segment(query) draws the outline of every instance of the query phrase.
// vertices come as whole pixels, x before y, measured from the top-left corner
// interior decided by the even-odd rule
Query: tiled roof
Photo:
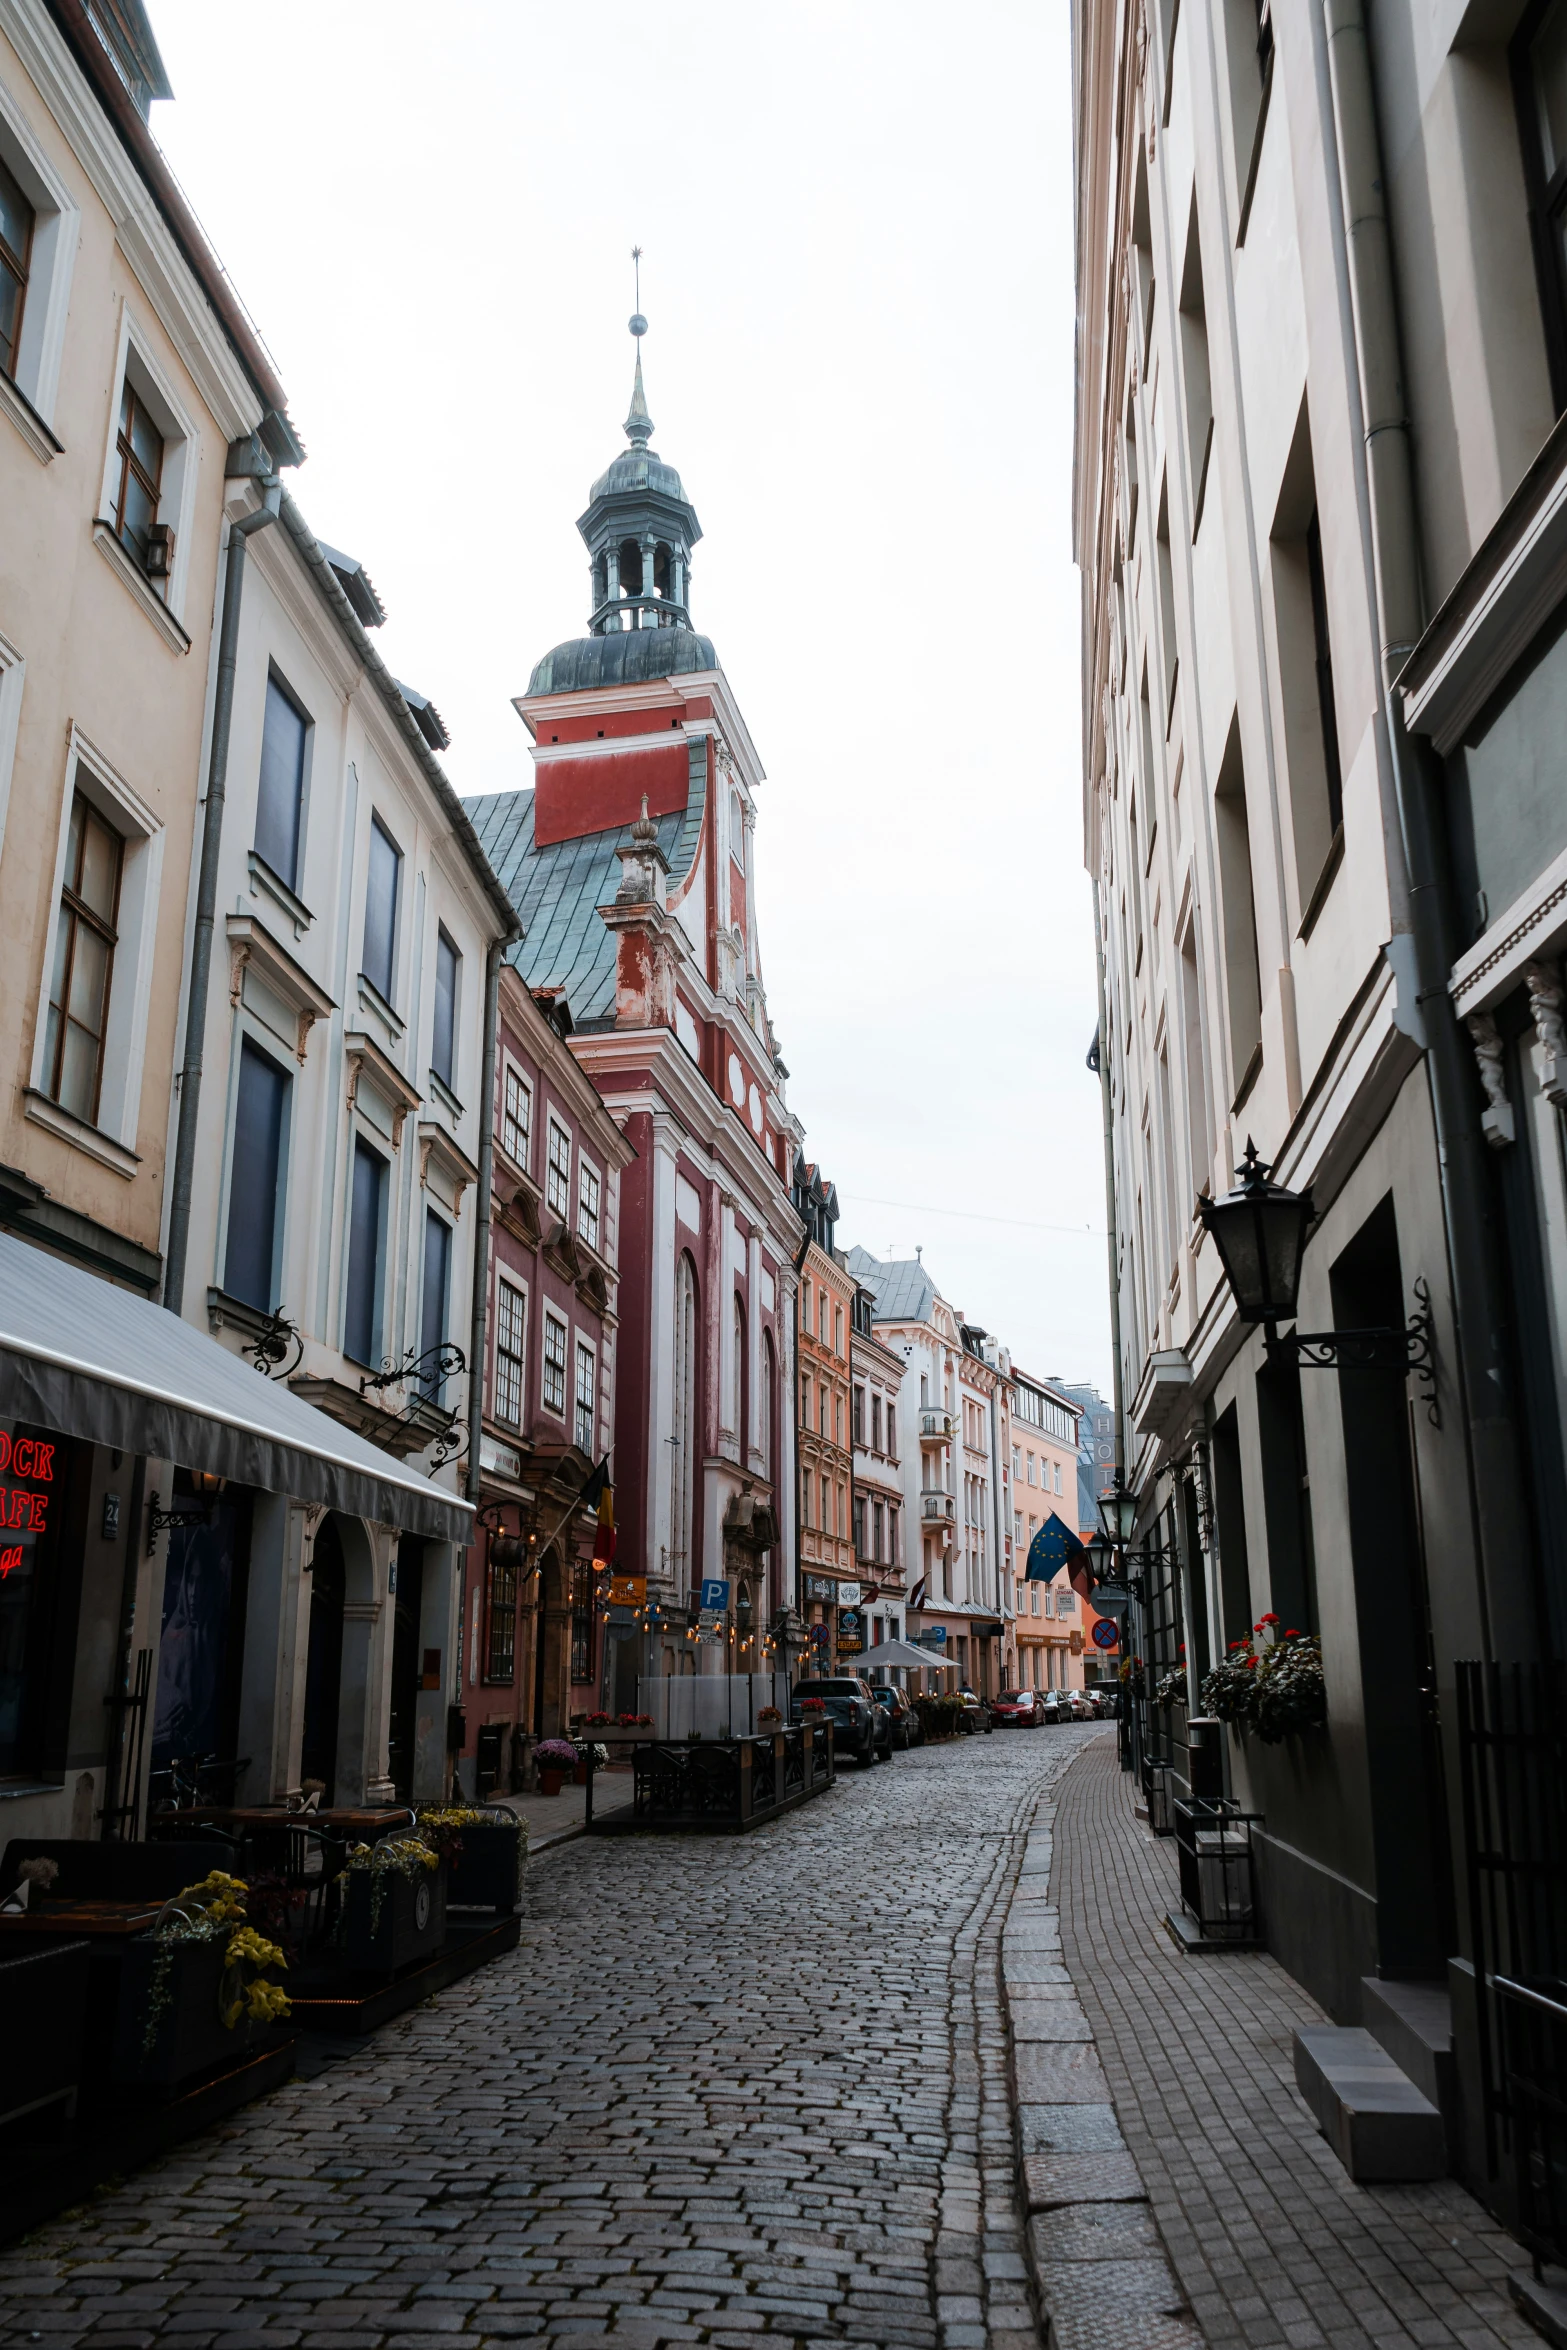
[[[878,1259],[857,1246],[848,1252],[848,1269],[876,1295],[874,1321],[930,1320],[938,1291],[928,1271],[918,1259],[886,1261]]]
[[[614,898],[622,876],[615,850],[631,836],[627,826],[537,848],[534,839],[534,792],[529,789],[472,798],[463,803],[486,854],[518,912],[525,936],[508,957],[528,987],[564,989],[574,1028],[611,1025],[615,1011],[616,943],[596,909]],[[706,796],[706,743],[698,738],[693,744],[687,809],[658,819],[658,843],[669,862],[671,889],[687,874],[696,853]]]

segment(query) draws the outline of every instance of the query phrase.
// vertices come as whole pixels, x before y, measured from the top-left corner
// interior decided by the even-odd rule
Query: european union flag
[[[1026,1579],[1049,1581],[1077,1555],[1082,1555],[1083,1547],[1078,1535],[1053,1511],[1045,1520],[1031,1541],[1027,1556]]]

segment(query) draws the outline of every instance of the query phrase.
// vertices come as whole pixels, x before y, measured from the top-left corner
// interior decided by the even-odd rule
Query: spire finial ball
[[[639,312],[634,312],[628,323],[628,329],[634,337],[641,338],[648,330],[648,324],[646,318]]]

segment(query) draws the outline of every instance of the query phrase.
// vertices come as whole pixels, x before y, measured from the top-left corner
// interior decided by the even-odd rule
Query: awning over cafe
[[[889,1640],[862,1652],[861,1669],[867,1671],[880,1667],[914,1669],[958,1670],[956,1660],[947,1658],[942,1652],[913,1645],[900,1640]]]
[[[471,1506],[344,1427],[204,1334],[152,1303],[0,1231],[0,1415],[280,1493],[435,1539],[467,1542],[471,1527]]]

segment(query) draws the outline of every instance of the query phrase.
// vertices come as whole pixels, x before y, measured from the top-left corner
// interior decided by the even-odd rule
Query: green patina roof
[[[554,647],[536,666],[529,681],[528,695],[561,693],[655,681],[679,674],[716,669],[717,659],[711,640],[686,628],[615,630],[603,635],[574,638]]]
[[[575,1028],[608,1027],[615,1015],[616,942],[596,910],[614,898],[623,874],[615,849],[630,839],[629,825],[539,848],[534,841],[534,791],[529,788],[468,799],[463,804],[490,862],[517,911],[526,935],[508,957],[529,988],[563,989]],[[705,737],[689,742],[690,774],[687,809],[657,819],[658,843],[669,863],[671,889],[687,875],[696,854],[706,797],[707,749]],[[614,638],[579,640],[582,648],[613,644]],[[705,647],[710,664],[711,650],[704,639],[684,639]],[[667,647],[674,632],[659,631]],[[562,653],[578,650],[577,644],[556,649]]]

